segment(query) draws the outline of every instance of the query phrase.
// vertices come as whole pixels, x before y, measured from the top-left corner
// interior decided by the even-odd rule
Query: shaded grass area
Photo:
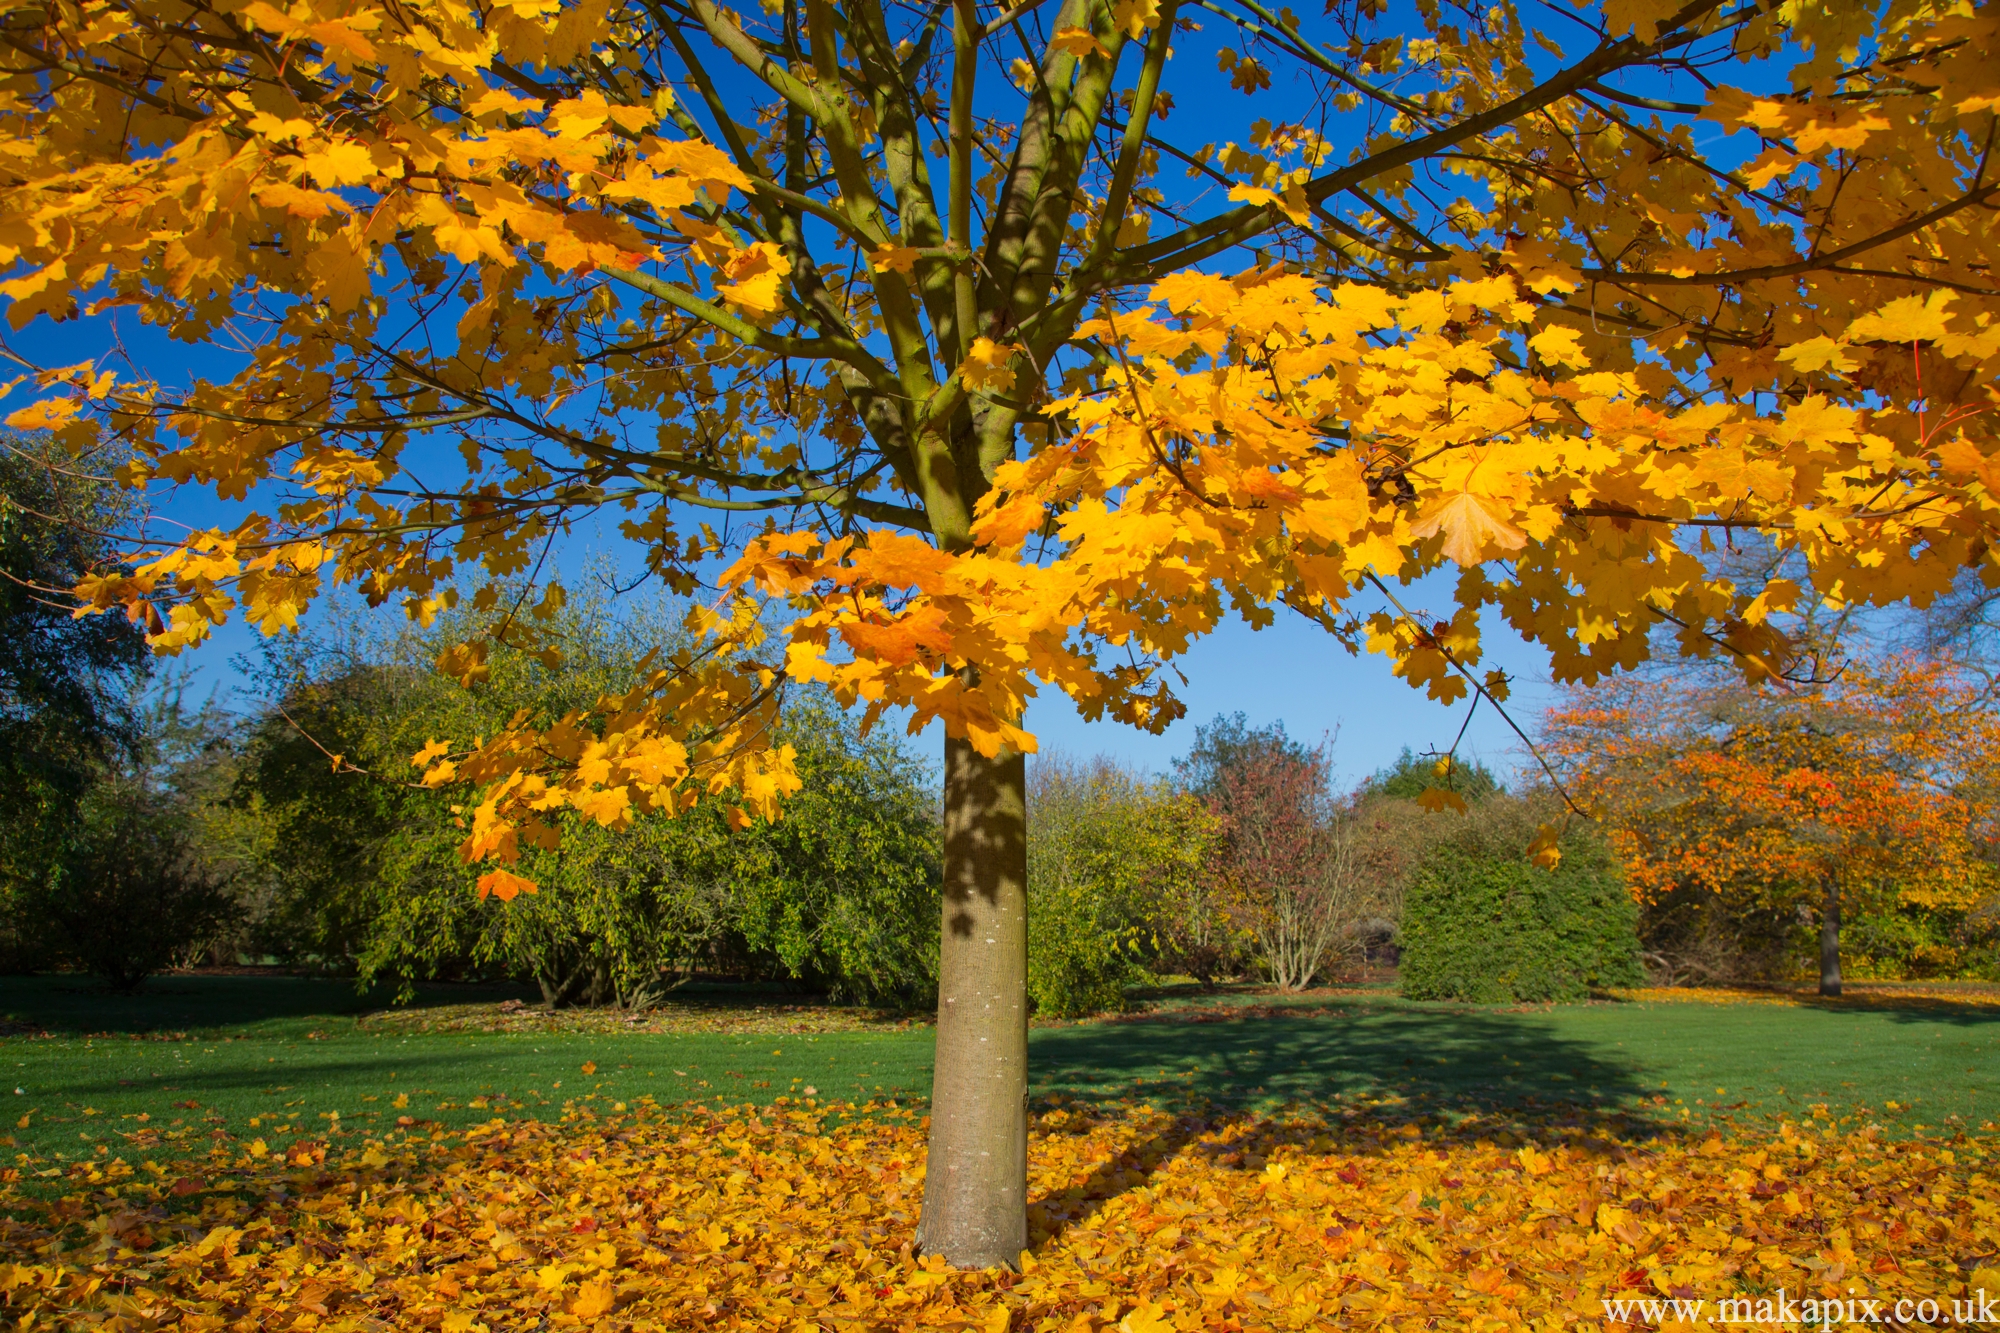
[[[553,1118],[567,1102],[608,1108],[622,1102],[735,1104],[812,1096],[824,1102],[921,1101],[929,1095],[932,1032],[922,1027],[774,1034],[767,1031],[426,1031],[421,1023],[361,1022],[383,999],[357,995],[349,983],[278,977],[157,978],[133,998],[108,995],[81,978],[0,978],[0,1097],[12,1097],[12,1123],[0,1122],[15,1169],[29,1176],[83,1159],[171,1160],[195,1155],[222,1136],[279,1150],[300,1139],[354,1142],[396,1129],[457,1128],[494,1119]],[[1380,991],[1285,999],[1270,996],[1172,997],[1149,1012],[1118,1020],[1038,1029],[1030,1035],[1036,1093],[1042,1100],[1147,1097],[1242,1108],[1405,1102],[1411,1115],[1540,1113],[1553,1107],[1695,1125],[1713,1116],[1863,1117],[1914,1133],[1982,1128],[2000,1116],[2000,1008],[1936,1001],[1831,1005],[1614,1002],[1518,1009],[1416,1005]],[[521,996],[505,990],[426,987],[415,1005],[457,1009]]]
[[[0,1137],[36,1171],[87,1157],[167,1160],[197,1152],[219,1133],[279,1150],[297,1140],[379,1135],[403,1120],[453,1129],[495,1118],[553,1117],[567,1101],[761,1102],[785,1095],[860,1102],[928,1096],[931,1034],[926,1030],[790,1035],[707,1033],[663,1035],[615,1032],[505,1034],[405,1031],[357,1021],[383,1003],[356,995],[351,984],[292,977],[158,977],[131,997],[111,996],[74,977],[0,978],[0,1009],[14,1034],[0,1039],[0,1095],[13,1104],[0,1112]],[[469,988],[433,987],[418,993],[417,1005],[463,1005]]]
[[[1401,1097],[1442,1110],[1470,1111],[1564,1103],[1694,1122],[1729,1115],[1864,1117],[1913,1131],[1977,1129],[2000,1118],[2000,1008],[1924,996],[1899,1005],[1882,996],[1857,997],[1856,1003],[1727,1003],[1616,1001],[1518,1008],[1421,1004],[1376,992],[1283,1000],[1268,997],[1221,997],[1108,1022],[1037,1032],[1034,1048],[1040,1088],[1082,1096],[1190,1093],[1230,1105],[1258,1107]]]

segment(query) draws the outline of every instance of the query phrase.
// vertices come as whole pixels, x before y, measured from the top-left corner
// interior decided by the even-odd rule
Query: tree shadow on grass
[[[175,1032],[231,1028],[269,1021],[352,1018],[386,1007],[394,1000],[395,985],[385,982],[364,993],[351,978],[273,975],[163,975],[150,978],[132,993],[114,993],[90,976],[74,974],[0,978],[0,1020],[13,1032],[43,1032],[62,1035]],[[411,1005],[424,1007],[527,997],[533,992],[516,985],[428,983],[418,986]]]
[[[1947,995],[1879,994],[1852,990],[1840,997],[1823,997],[1813,994],[1795,996],[1795,1002],[1803,1007],[1834,1013],[1884,1014],[1898,1021],[1942,1022],[1958,1026],[2000,1025],[2000,1003],[1992,999],[1958,999]]]
[[[1640,1069],[1559,1033],[1532,1011],[1395,1007],[1333,1002],[1249,1018],[1223,1011],[1180,1020],[1132,1021],[1036,1032],[1037,1089],[1046,1105],[1071,1113],[1045,1120],[1044,1134],[1087,1133],[1099,1104],[1147,1101],[1173,1117],[1162,1128],[1031,1204],[1037,1233],[1054,1235],[1088,1220],[1110,1199],[1146,1183],[1163,1164],[1188,1152],[1204,1155],[1223,1168],[1256,1171],[1279,1146],[1309,1144],[1314,1155],[1352,1159],[1339,1170],[1366,1172],[1364,1161],[1417,1138],[1431,1145],[1482,1139],[1506,1145],[1563,1143],[1575,1151],[1608,1152],[1621,1142],[1683,1136],[1689,1129],[1651,1118],[1652,1099],[1640,1082]]]
[[[1967,1026],[2000,1024],[2000,985],[1967,985],[1926,989],[1923,983],[1849,983],[1842,996],[1824,997],[1809,987],[1779,983],[1745,984],[1724,989],[1721,999],[1704,1000],[1700,989],[1691,989],[1684,1000],[1662,1001],[1649,997],[1609,996],[1605,1001],[1615,1004],[1670,1003],[1730,1005],[1729,992],[1746,993],[1754,997],[1749,1003],[1779,1004],[1837,1014],[1882,1014],[1900,1021],[1943,1022]]]
[[[1245,1017],[1222,1010],[1191,1018],[1129,1021],[1038,1031],[1032,1042],[1038,1092],[1084,1099],[1190,1099],[1225,1107],[1328,1106],[1351,1100],[1410,1099],[1440,1110],[1500,1114],[1508,1107],[1553,1103],[1611,1107],[1635,1104],[1642,1093],[1639,1066],[1607,1055],[1601,1047],[1562,1035],[1535,1011],[1377,1005],[1337,1001]]]

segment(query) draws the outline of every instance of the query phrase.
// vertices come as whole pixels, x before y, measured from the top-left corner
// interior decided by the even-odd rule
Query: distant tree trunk
[[[1026,1247],[1027,1045],[1027,908],[1026,775],[1024,755],[983,758],[967,741],[947,739],[945,761],[944,885],[934,1081],[925,1192],[916,1246],[959,1268],[1012,1267]]]
[[[1819,993],[1823,996],[1836,997],[1842,994],[1839,942],[1841,905],[1838,878],[1829,875],[1825,881],[1825,895],[1821,914],[1820,937],[1820,972]]]

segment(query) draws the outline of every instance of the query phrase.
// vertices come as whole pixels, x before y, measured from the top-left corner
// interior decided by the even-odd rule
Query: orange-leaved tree
[[[1894,905],[1963,909],[1992,891],[1994,874],[1980,852],[1992,839],[1994,759],[2000,727],[1987,684],[1945,661],[1890,657],[1877,662],[1849,662],[1833,681],[1796,686],[1631,676],[1581,691],[1546,718],[1546,750],[1565,770],[1573,797],[1593,803],[1605,821],[1635,897],[1656,901],[1681,888],[1785,912],[1818,911],[1821,994],[1841,992],[1840,933],[1843,910]]]
[[[505,866],[565,808],[611,823],[710,796],[771,817],[796,779],[768,727],[787,680],[821,681],[847,702],[945,728],[946,873],[937,1057],[920,1247],[958,1264],[1013,1263],[1027,1239],[1023,705],[1038,686],[1064,690],[1086,714],[1159,729],[1180,714],[1165,664],[1231,613],[1258,625],[1289,607],[1444,700],[1504,682],[1475,676],[1484,607],[1549,647],[1565,680],[1635,664],[1667,623],[1685,648],[1783,671],[1785,642],[1766,620],[1807,589],[1715,577],[1699,547],[1715,529],[1761,529],[1801,552],[1813,595],[1874,603],[1933,590],[1986,557],[1998,479],[1986,404],[1996,364],[1993,16],[1986,8],[1622,0],[1540,21],[1526,6],[1333,0],[1316,16],[1249,0],[774,0],[742,12],[709,0],[82,0],[7,11],[0,27],[0,284],[14,323],[125,311],[209,353],[204,376],[153,375],[109,359],[43,368],[12,426],[129,451],[134,485],[211,488],[239,514],[147,547],[77,590],[89,608],[133,614],[172,652],[236,612],[276,632],[336,583],[423,620],[463,594],[489,627],[440,665],[473,682],[494,639],[553,653],[548,552],[586,515],[607,510],[668,585],[713,588],[689,648],[598,709],[435,742],[417,758],[426,782],[467,784],[465,854],[503,896],[528,887]],[[1403,584],[1455,570],[1454,606],[1427,613]]]

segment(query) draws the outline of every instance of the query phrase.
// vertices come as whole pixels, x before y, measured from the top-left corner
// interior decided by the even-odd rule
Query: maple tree
[[[1833,683],[1756,689],[1629,677],[1585,693],[1548,717],[1548,749],[1562,763],[1577,795],[1601,811],[1636,896],[1655,900],[1681,886],[1819,914],[1820,994],[1841,994],[1840,933],[1843,910],[1897,899],[1925,906],[1968,906],[1992,890],[1992,868],[1979,854],[1991,835],[1991,758],[2000,730],[1985,688],[1947,661],[1888,660],[1877,664],[1851,662]]]
[[[771,724],[788,678],[948,731],[941,1025],[921,1246],[958,1264],[1011,1263],[1025,1241],[1024,704],[1038,686],[1066,691],[1086,715],[1163,728],[1181,712],[1165,663],[1227,615],[1305,614],[1442,700],[1506,684],[1475,673],[1484,608],[1550,648],[1560,678],[1586,680],[1642,660],[1663,623],[1689,652],[1730,651],[1756,673],[1787,669],[1772,613],[1809,594],[1863,604],[1930,595],[1991,558],[1993,451],[1995,19],[1986,8],[1768,6],[1757,0],[1616,0],[1536,30],[1513,6],[1337,4],[1310,18],[1252,0],[1071,0],[1013,5],[786,0],[746,15],[705,0],[522,0],[488,9],[447,0],[87,0],[7,13],[0,38],[0,286],[14,323],[128,309],[178,340],[232,349],[233,368],[180,385],[104,363],[30,369],[45,392],[7,420],[77,447],[108,431],[134,453],[131,482],[208,487],[245,512],[161,542],[78,586],[91,609],[125,609],[165,652],[196,644],[233,612],[275,632],[336,583],[426,621],[464,595],[486,624],[440,664],[476,681],[492,642],[545,653],[562,589],[505,597],[585,515],[607,510],[677,590],[713,577],[727,594],[692,619],[698,645],[661,655],[640,685],[594,706],[424,747],[423,780],[466,787],[464,855],[503,898],[533,887],[508,867],[566,811],[607,824],[712,796],[768,817],[798,780]],[[1211,57],[1255,114],[1242,143],[1190,144],[1171,120],[1170,42],[1186,98],[1226,95],[1187,55]],[[1760,529],[1799,552],[1810,577],[1741,586],[1702,562],[1714,529]],[[1390,587],[1456,569],[1450,613],[1423,614]],[[790,610],[781,639],[766,638],[764,602]]]

